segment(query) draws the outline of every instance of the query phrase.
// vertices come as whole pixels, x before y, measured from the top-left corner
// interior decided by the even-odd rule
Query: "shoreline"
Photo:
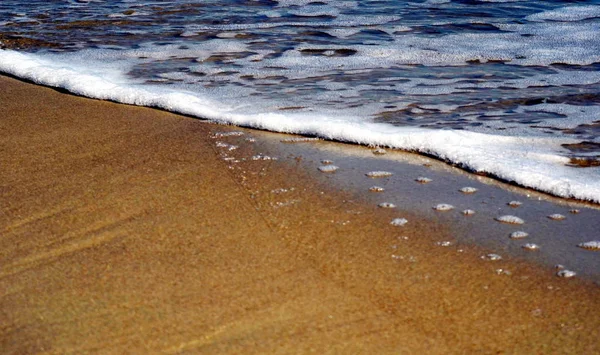
[[[600,321],[592,316],[600,304],[597,286],[580,279],[565,280],[551,276],[547,269],[511,257],[493,264],[479,259],[486,249],[467,243],[445,249],[431,243],[451,238],[458,230],[443,218],[438,220],[407,207],[382,212],[376,205],[363,202],[349,186],[334,190],[332,179],[344,177],[342,169],[334,175],[312,173],[304,164],[318,158],[304,147],[295,153],[272,145],[283,135],[209,123],[162,111],[81,98],[0,76],[0,103],[5,110],[0,126],[3,167],[0,189],[2,198],[0,283],[3,318],[0,322],[0,341],[8,352],[49,353],[93,351],[234,352],[368,351],[373,352],[539,352],[590,353],[600,350],[596,334]],[[388,223],[395,216],[410,220],[403,228]],[[498,268],[516,270],[510,275],[495,275]],[[336,155],[335,164],[343,167],[344,158]],[[241,136],[218,133],[244,131]]]

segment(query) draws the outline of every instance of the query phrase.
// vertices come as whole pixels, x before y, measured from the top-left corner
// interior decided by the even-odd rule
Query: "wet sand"
[[[434,248],[432,242],[460,233],[460,228],[403,208],[381,214],[377,207],[363,203],[347,190],[332,190],[331,185],[312,177],[301,163],[301,155],[284,155],[260,142],[267,133],[222,126],[147,108],[134,107],[76,97],[0,76],[0,348],[7,353],[150,353],[349,353],[597,353],[600,324],[598,286],[580,279],[562,279],[550,276],[546,269],[516,259],[490,263],[479,258],[486,251],[478,247]],[[409,219],[408,225],[399,228],[389,224],[391,215]],[[244,131],[244,136],[215,137],[219,132]],[[495,275],[498,268],[516,270],[510,275]],[[278,156],[279,160],[266,160],[264,156]]]

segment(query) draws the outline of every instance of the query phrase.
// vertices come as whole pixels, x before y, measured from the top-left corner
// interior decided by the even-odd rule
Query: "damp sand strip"
[[[215,146],[215,133],[241,130],[150,109],[79,98],[0,76],[0,151],[2,155],[0,225],[2,257],[0,279],[3,313],[0,340],[8,353],[64,352],[184,352],[224,353],[323,352],[479,352],[542,353],[549,347],[558,352],[591,353],[600,351],[596,335],[600,319],[592,316],[600,305],[595,286],[576,278],[549,277],[546,270],[516,260],[482,261],[476,247],[435,247],[434,240],[452,240],[450,226],[422,218],[403,204],[391,211],[351,200],[349,195],[322,184],[277,151],[265,151],[260,138],[268,133],[222,136],[218,139],[240,148],[230,151]],[[411,221],[400,229],[389,224],[390,216],[387,211]],[[282,159],[251,160],[259,154]],[[496,273],[497,268],[512,270],[512,275]],[[339,176],[321,174],[326,179]]]

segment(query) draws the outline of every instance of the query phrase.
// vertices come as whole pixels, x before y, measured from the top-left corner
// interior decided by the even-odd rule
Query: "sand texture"
[[[517,261],[483,262],[477,249],[432,248],[430,238],[453,234],[452,228],[401,209],[380,214],[376,206],[365,205],[310,179],[292,159],[250,159],[261,152],[260,136],[267,134],[213,124],[160,111],[80,98],[0,76],[0,348],[5,354],[60,353],[415,353],[598,353],[600,325],[598,287],[579,280],[563,280]],[[410,220],[404,228],[389,225],[392,214]],[[216,138],[215,133],[241,130],[246,135]],[[502,266],[517,270],[510,276],[493,272]],[[216,142],[240,145],[236,150]],[[246,157],[233,165],[233,158]],[[246,142],[253,135],[257,142]]]

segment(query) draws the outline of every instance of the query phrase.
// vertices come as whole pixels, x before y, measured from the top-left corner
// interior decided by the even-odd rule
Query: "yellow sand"
[[[376,208],[346,201],[343,192],[332,193],[310,180],[292,160],[239,162],[235,167],[222,159],[211,134],[234,129],[160,111],[75,97],[0,76],[0,347],[2,353],[273,353],[598,353],[600,325],[598,287],[580,281],[555,278],[551,270],[541,270],[511,261],[485,262],[478,257],[484,252],[471,247],[460,253],[454,248],[431,248],[433,239],[461,232],[420,218],[409,211],[400,211],[411,223],[401,228],[388,225],[393,212],[374,214]],[[250,143],[234,152],[239,156],[250,156],[255,153]],[[284,194],[270,193],[275,188],[289,187],[291,180],[297,188]],[[496,268],[511,268],[513,275],[495,275]],[[265,135],[246,130],[248,135]]]

